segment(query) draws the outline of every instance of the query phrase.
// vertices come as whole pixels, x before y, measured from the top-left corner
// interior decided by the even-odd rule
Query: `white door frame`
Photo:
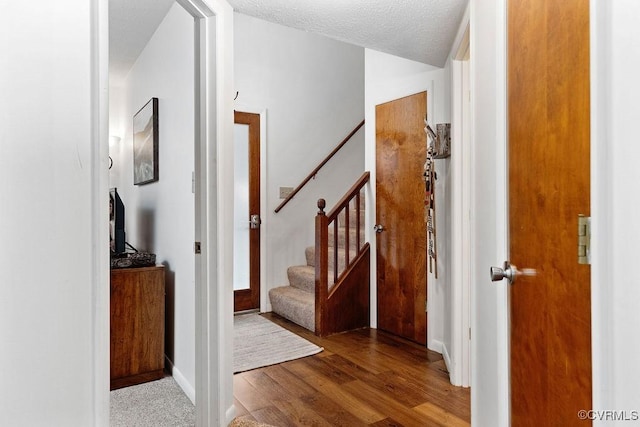
[[[196,240],[201,242],[201,255],[196,257],[196,359],[195,367],[196,381],[196,416],[197,426],[226,425],[234,418],[232,353],[233,343],[233,287],[223,285],[232,283],[233,263],[233,187],[222,183],[233,183],[233,10],[225,0],[177,0],[195,19],[195,137],[196,228],[195,232]]]
[[[470,46],[472,54],[470,61],[471,99],[471,209],[473,213],[470,220],[471,252],[471,420],[473,425],[509,426],[509,320],[507,284],[499,282],[491,283],[489,275],[489,266],[500,265],[507,257],[507,175],[506,28],[506,0],[470,0]]]
[[[470,50],[468,8],[461,24],[451,56],[452,60],[452,127],[451,186],[451,306],[445,308],[445,315],[451,323],[451,348],[443,347],[443,355],[450,374],[450,380],[453,385],[466,387],[470,386],[470,282],[471,248],[470,216],[471,208],[470,141],[469,56]]]
[[[227,425],[234,418],[232,353],[233,343],[233,293],[231,287],[219,285],[232,283],[233,213],[233,192],[231,186],[217,183],[233,183],[233,10],[226,0],[176,0],[195,19],[195,182],[196,186],[195,237],[201,244],[201,255],[196,256],[195,304],[196,318],[196,402],[197,426]],[[92,20],[97,35],[92,69],[93,89],[96,100],[93,121],[99,148],[93,155],[106,165],[108,149],[108,0],[95,0]],[[109,357],[104,345],[109,343],[108,312],[108,275],[104,274],[103,280],[96,281],[95,323],[94,358],[97,375],[94,379],[95,425],[109,425],[109,390],[104,385],[109,376]],[[102,194],[106,181],[106,168],[103,176],[96,177],[92,183],[94,194]],[[107,233],[99,233],[97,237],[99,247],[107,248]],[[95,211],[94,218],[101,218],[100,211]]]

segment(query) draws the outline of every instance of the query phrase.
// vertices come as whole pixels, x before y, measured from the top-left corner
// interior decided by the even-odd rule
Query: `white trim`
[[[451,281],[450,285],[451,299],[450,312],[445,312],[449,317],[451,324],[451,355],[448,370],[450,374],[450,380],[453,385],[468,387],[470,383],[470,344],[469,331],[471,326],[469,317],[470,297],[471,233],[470,235],[471,182],[469,170],[470,160],[470,112],[469,61],[467,56],[469,52],[469,27],[468,14],[466,14],[467,21],[462,21],[458,45],[452,54],[451,80],[452,84],[452,130],[451,185],[452,198],[451,215]]]
[[[436,129],[435,122],[436,113],[435,104],[435,84],[434,80],[429,80],[422,90],[427,92],[427,119],[432,129]],[[434,331],[434,323],[436,322],[429,321],[430,315],[428,310],[427,313],[427,348],[433,351],[440,353],[442,352],[442,342],[433,338],[433,337],[437,335]],[[427,293],[426,291],[428,304],[431,307],[432,302],[436,301],[435,292],[435,285],[436,281],[434,273],[429,273],[427,266],[425,266],[427,277]],[[426,262],[428,265],[429,259],[427,253]]]
[[[453,366],[453,362],[450,355],[446,345],[443,342],[442,345],[441,353],[446,366],[447,370],[451,373]],[[454,382],[452,381],[451,381],[452,385],[456,385],[452,383]]]
[[[93,353],[92,359],[93,367],[92,389],[93,399],[93,425],[98,426],[108,426],[110,405],[109,383],[110,373],[110,296],[109,291],[110,275],[108,242],[109,238],[107,230],[103,225],[108,221],[106,194],[108,190],[108,172],[109,84],[108,80],[109,54],[109,33],[108,0],[92,0],[91,5],[91,31],[92,39],[90,64],[91,68],[91,131],[93,140],[91,158],[92,163],[91,192],[92,220],[93,263],[92,267],[93,299],[92,303]]]
[[[611,121],[610,70],[610,53],[608,48],[611,44],[611,5],[609,1],[590,0],[590,27],[591,133],[591,233],[591,321],[592,353],[592,409],[597,410],[617,408],[614,396],[614,370],[610,363],[613,359],[612,352],[615,347],[612,339],[615,335],[611,329],[611,287],[612,283],[610,273],[614,267],[614,262],[611,257],[614,252],[613,241],[611,205],[613,206],[611,193],[608,189],[613,188],[610,152],[611,146],[606,146]],[[605,425],[604,421],[595,421],[593,425]]]
[[[169,370],[173,378],[193,404],[195,405],[195,389],[189,382],[181,372],[180,370],[176,368],[170,359],[165,355],[165,366],[169,366]]]
[[[233,309],[233,293],[231,287],[221,285],[232,282],[233,265],[232,260],[233,238],[233,191],[218,183],[233,182],[233,137],[233,10],[225,0],[177,0],[195,19],[195,99],[196,122],[195,129],[196,223],[195,238],[201,242],[202,254],[196,257],[196,417],[198,425],[227,425],[235,413],[233,402],[232,353]]]
[[[429,350],[442,354],[445,347],[442,341],[438,340],[431,340],[430,343]]]
[[[260,282],[260,308],[262,312],[271,312],[272,308],[268,297],[267,280],[268,253],[267,244],[269,237],[268,233],[269,225],[267,218],[268,214],[267,205],[267,188],[268,172],[267,167],[268,163],[267,142],[267,110],[263,109],[257,114],[260,114],[260,169],[261,167],[260,178],[261,185],[260,194],[260,202],[261,210],[260,214],[263,222],[261,225],[260,264],[261,277]]]
[[[470,42],[470,30],[469,26],[470,18],[470,4],[467,4],[462,18],[459,25],[458,30],[455,37],[449,57],[453,60],[465,60],[461,55],[461,50],[465,45],[468,50]]]
[[[461,305],[461,325],[460,329],[461,351],[461,362],[460,366],[461,376],[460,380],[463,387],[471,386],[471,287],[472,240],[471,225],[471,214],[472,208],[471,193],[472,189],[471,180],[471,127],[470,76],[469,61],[462,63],[463,93],[467,92],[466,100],[466,107],[463,107],[463,131],[462,148],[463,152],[462,167],[462,194],[461,217],[462,251],[461,281],[462,288]],[[467,44],[467,50],[471,47]]]
[[[216,0],[217,27],[216,41],[217,125],[216,131],[218,166],[217,174],[218,190],[218,204],[219,220],[217,225],[218,247],[218,269],[217,310],[210,314],[210,324],[218,328],[217,341],[213,340],[208,344],[218,352],[214,360],[218,363],[217,381],[218,413],[223,425],[228,425],[236,414],[233,397],[233,290],[223,284],[232,283],[233,263],[233,188],[233,130],[234,118],[233,109],[234,89],[233,80],[234,51],[233,42],[233,9],[226,1]]]
[[[506,48],[506,0],[470,0],[470,45],[472,54],[470,59],[472,140],[471,147],[472,207],[475,211],[470,220],[471,247],[471,323],[472,327],[471,354],[471,414],[472,424],[503,426],[509,426],[509,318],[507,285],[503,283],[490,283],[488,269],[492,265],[500,265],[507,257],[507,200],[506,163],[507,157]]]
[[[259,312],[268,312],[272,311],[271,305],[268,298],[267,279],[268,252],[267,248],[269,220],[268,222],[267,195],[267,146],[267,109],[248,107],[239,104],[235,106],[235,111],[257,114],[260,116],[260,216],[261,220],[260,231],[260,303]]]
[[[496,10],[496,108],[496,197],[495,203],[496,215],[496,240],[499,260],[509,260],[509,244],[508,227],[509,223],[508,200],[508,146],[507,55],[507,0],[498,0]],[[498,385],[498,392],[500,397],[498,401],[499,416],[506,418],[506,423],[510,425],[510,310],[507,286],[504,282],[496,295],[497,299],[497,326],[496,330],[498,338],[497,365],[504,368],[499,372]]]

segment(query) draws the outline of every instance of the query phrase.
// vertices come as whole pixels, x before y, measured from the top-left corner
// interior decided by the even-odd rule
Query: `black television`
[[[125,207],[117,191],[117,187],[110,190],[110,201],[109,199],[110,207],[110,250],[112,255],[117,254],[121,254],[125,252],[126,241],[125,228]]]

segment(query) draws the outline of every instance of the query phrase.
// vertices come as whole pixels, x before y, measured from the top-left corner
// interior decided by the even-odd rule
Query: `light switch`
[[[288,197],[293,191],[293,187],[279,187],[279,195],[280,199],[284,199]]]

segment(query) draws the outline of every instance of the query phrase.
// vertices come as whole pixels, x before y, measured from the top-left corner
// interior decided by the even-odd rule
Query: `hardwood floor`
[[[377,330],[366,329],[320,338],[308,331],[272,313],[266,313],[265,317],[323,347],[324,351],[317,355],[234,375],[234,395],[238,416],[275,426],[470,426],[470,389],[451,386],[444,362],[440,355],[416,344]]]

